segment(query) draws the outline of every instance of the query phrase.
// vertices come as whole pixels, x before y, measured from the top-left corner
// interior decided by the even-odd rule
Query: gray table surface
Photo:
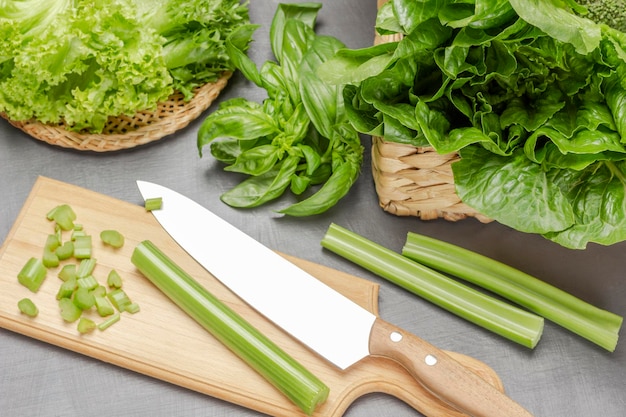
[[[190,196],[274,249],[357,275],[380,283],[380,316],[445,349],[461,352],[485,361],[498,372],[509,395],[539,417],[623,417],[626,413],[626,347],[623,341],[612,354],[551,323],[546,323],[544,337],[534,350],[518,346],[462,320],[322,249],[319,244],[330,222],[335,222],[394,250],[400,250],[408,231],[419,232],[464,246],[521,269],[597,305],[621,315],[626,315],[626,277],[624,273],[626,243],[603,247],[593,245],[583,251],[567,250],[538,236],[522,234],[496,223],[482,224],[473,219],[452,223],[444,220],[426,221],[389,215],[379,208],[367,154],[360,178],[348,196],[325,215],[301,219],[278,218],[272,210],[288,205],[288,198],[254,210],[235,210],[221,203],[218,196],[240,179],[222,171],[222,167],[209,155],[199,158],[195,143],[199,120],[180,132],[158,142],[131,150],[103,154],[65,150],[33,139],[0,120],[0,241],[4,241],[38,174],[75,184],[130,202],[142,204],[134,180],[141,179],[156,181]],[[7,416],[255,416],[259,413],[0,329],[0,415]],[[336,36],[353,49],[371,45],[376,7],[374,0],[326,0],[319,15],[318,32]],[[383,394],[371,394],[357,400],[346,412],[347,417],[421,415],[401,401]],[[249,54],[259,63],[272,58],[268,42],[269,25],[278,1],[253,1],[250,7],[253,22],[262,24]],[[260,102],[265,95],[236,74],[220,99],[242,96]],[[369,149],[369,137],[362,138]]]

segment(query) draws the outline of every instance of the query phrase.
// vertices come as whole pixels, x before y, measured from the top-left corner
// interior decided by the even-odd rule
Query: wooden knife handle
[[[503,393],[455,360],[443,351],[416,336],[397,327],[381,319],[377,319],[372,329],[370,340],[370,354],[389,358],[395,360],[407,369],[416,379],[425,388],[446,403],[464,413],[474,417],[533,417],[529,412]]]

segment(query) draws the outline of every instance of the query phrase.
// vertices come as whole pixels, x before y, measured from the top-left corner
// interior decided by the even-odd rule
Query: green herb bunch
[[[226,101],[204,120],[198,133],[198,148],[201,156],[204,147],[210,145],[211,154],[217,159],[227,164],[225,170],[244,174],[249,177],[221,196],[222,201],[234,207],[255,207],[277,198],[288,190],[302,199],[279,212],[293,216],[308,216],[325,212],[346,195],[360,173],[363,151],[359,134],[349,122],[344,112],[342,88],[322,82],[316,74],[318,67],[345,46],[335,37],[316,35],[314,27],[321,4],[315,3],[298,4],[280,4],[273,19],[270,32],[272,50],[277,62],[267,60],[259,70],[244,51],[258,25],[245,25],[233,32],[226,41],[227,51],[232,61],[245,77],[267,92],[267,99],[260,103],[238,98]]]

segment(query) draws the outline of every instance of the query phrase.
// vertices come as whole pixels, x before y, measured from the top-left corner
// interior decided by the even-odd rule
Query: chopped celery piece
[[[64,321],[72,323],[79,319],[82,313],[82,310],[74,304],[74,302],[69,298],[60,298],[59,303],[60,312],[61,316]]]
[[[76,231],[81,231],[83,230],[83,226],[82,224],[74,223],[74,225],[73,230]]]
[[[62,281],[66,281],[73,278],[75,279],[76,277],[76,265],[74,264],[65,264],[61,269],[58,274],[58,276]]]
[[[138,303],[134,302],[131,303],[125,307],[125,311],[131,314],[135,314],[139,312],[140,311],[140,307]]]
[[[102,297],[106,296],[107,290],[105,289],[107,288],[102,285],[98,285],[90,291],[96,297]]]
[[[119,232],[115,230],[105,230],[100,233],[100,237],[102,242],[114,248],[121,248],[124,244],[124,236]]]
[[[49,249],[44,249],[42,257],[42,262],[44,267],[49,268],[54,268],[58,266],[59,266],[60,262],[59,258],[56,253],[56,252],[48,250]]]
[[[91,257],[92,253],[92,240],[90,235],[86,235],[82,236],[77,236],[74,240],[74,257],[77,259],[86,259]]]
[[[32,256],[26,263],[18,274],[18,282],[33,292],[37,292],[45,279],[47,274],[46,268],[41,260]]]
[[[76,306],[82,310],[89,310],[94,306],[95,302],[95,298],[93,294],[86,288],[79,286],[74,293],[73,301]]]
[[[59,237],[55,234],[50,234],[47,238],[44,246],[42,259],[43,265],[47,268],[53,268],[59,266],[59,260],[56,250],[60,245]]]
[[[264,377],[306,413],[310,415],[318,405],[325,401],[329,391],[328,387],[303,366],[287,354],[235,312],[221,302],[164,254],[151,241],[144,241],[135,248],[130,260],[138,269],[148,279],[177,305],[260,374]]]
[[[107,319],[98,324],[97,326],[100,331],[104,331],[112,325],[116,323],[120,320],[120,313],[116,312]]]
[[[123,312],[126,310],[127,306],[131,304],[132,302],[124,290],[119,288],[111,291],[107,294],[108,299],[119,312]]]
[[[57,206],[49,211],[46,217],[50,220],[54,221],[61,229],[65,230],[69,230],[73,229],[74,225],[74,220],[76,220],[76,214],[70,206],[66,204],[62,204]]]
[[[58,293],[57,291],[56,299],[59,300],[63,298],[71,298],[73,295],[77,288],[77,282],[76,278],[69,278],[68,280],[63,282],[59,288]]]
[[[145,200],[144,206],[146,211],[150,211],[157,210],[161,209],[162,205],[162,198],[160,197],[156,197],[154,198],[149,198]]]
[[[119,274],[116,270],[111,270],[108,275],[107,280],[107,284],[109,288],[121,288],[122,286],[122,279]]]
[[[78,238],[87,236],[86,232],[81,229],[82,230],[74,230],[71,235],[71,241],[75,241]]]
[[[77,328],[78,332],[82,334],[90,333],[91,332],[96,329],[96,325],[94,321],[88,318],[82,317],[81,317],[78,323]]]
[[[615,314],[598,308],[526,273],[495,260],[455,245],[436,239],[414,233],[409,233],[402,253],[409,258],[445,273],[450,274],[493,292],[522,306],[610,351],[615,350],[623,318]]]
[[[37,316],[39,311],[37,307],[31,299],[27,298],[22,298],[17,304],[20,311],[22,313],[30,317],[35,317]]]
[[[98,281],[96,279],[93,275],[90,275],[85,277],[77,279],[77,284],[79,288],[84,288],[88,290],[92,290],[98,287],[99,285]]]
[[[55,250],[55,252],[59,260],[63,261],[68,259],[73,256],[74,250],[74,246],[72,241],[66,241],[60,246]]]
[[[115,313],[114,307],[110,303],[105,296],[95,296],[94,298],[95,302],[95,306],[98,313],[101,317],[109,316]]]
[[[86,259],[82,259],[77,268],[76,273],[77,278],[83,278],[88,276],[92,274],[95,268],[97,261],[95,258],[88,258]]]
[[[357,234],[332,223],[320,244],[326,248],[425,299],[467,320],[517,343],[530,348],[534,348],[542,335],[544,323],[543,318],[525,311],[475,290],[429,268],[413,261],[402,255],[385,248]]]

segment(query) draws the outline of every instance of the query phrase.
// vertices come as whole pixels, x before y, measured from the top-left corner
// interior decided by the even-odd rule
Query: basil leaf
[[[247,208],[256,207],[281,196],[286,189],[290,184],[292,175],[296,172],[299,159],[298,157],[288,157],[263,174],[250,177],[239,184],[230,190],[221,195],[221,200],[225,203],[234,207]]]

